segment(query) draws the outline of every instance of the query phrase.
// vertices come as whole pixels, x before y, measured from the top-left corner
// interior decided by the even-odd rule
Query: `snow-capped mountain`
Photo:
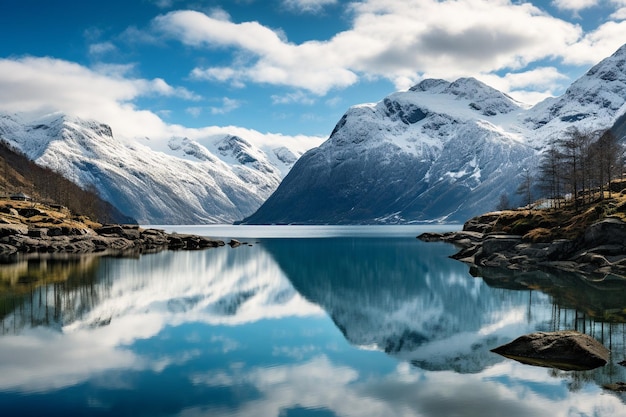
[[[53,169],[83,187],[95,187],[103,198],[141,223],[160,224],[205,223],[230,223],[254,212],[275,189],[302,151],[281,146],[263,150],[243,138],[231,135],[224,135],[198,140],[186,138],[172,138],[164,152],[155,151],[145,144],[137,141],[118,140],[108,125],[61,114],[54,114],[34,120],[26,120],[18,115],[0,115],[0,138],[40,165]]]
[[[473,78],[463,78],[451,83],[443,80],[427,79],[407,91],[394,93],[377,103],[353,106],[341,119],[326,142],[304,154],[271,197],[245,223],[253,224],[292,223],[401,223],[427,221],[463,221],[472,216],[495,208],[501,194],[506,194],[513,203],[521,201],[515,193],[524,169],[534,170],[541,152],[549,142],[573,125],[587,130],[623,128],[626,109],[626,44],[612,56],[599,63],[573,84],[561,97],[549,99],[530,108]]]

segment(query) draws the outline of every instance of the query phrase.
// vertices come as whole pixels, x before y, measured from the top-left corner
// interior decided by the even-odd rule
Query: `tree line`
[[[542,196],[549,199],[552,208],[559,208],[567,202],[571,202],[576,212],[583,205],[590,203],[596,198],[603,199],[606,192],[611,197],[611,182],[623,176],[625,165],[625,149],[618,139],[610,130],[602,131],[585,131],[575,127],[567,129],[563,136],[552,141],[542,155],[538,167],[536,178],[537,188]],[[533,185],[535,180],[529,171],[525,170],[522,175],[522,181],[517,190],[518,194],[522,195],[524,202],[530,206],[533,202],[531,190],[535,189]]]

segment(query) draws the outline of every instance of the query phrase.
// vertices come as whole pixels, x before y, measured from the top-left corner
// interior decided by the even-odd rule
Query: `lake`
[[[423,231],[454,230],[460,226],[316,226],[172,226],[167,230],[242,240],[243,246],[183,252],[168,251],[131,258],[93,256],[20,259],[0,265],[0,412],[2,416],[306,416],[413,416],[436,417],[471,416],[626,416],[625,394],[603,390],[602,385],[626,380],[626,369],[617,363],[626,359],[626,285],[621,281],[591,282],[569,275],[502,273],[483,279],[470,276],[468,266],[448,258],[456,249],[445,243],[425,243],[414,238]],[[574,372],[524,365],[493,353],[489,350],[533,330],[577,329],[595,337],[612,350],[610,364],[592,371]]]

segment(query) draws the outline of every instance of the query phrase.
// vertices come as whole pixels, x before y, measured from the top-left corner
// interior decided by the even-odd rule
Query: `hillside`
[[[533,208],[491,212],[474,217],[467,221],[460,232],[424,234],[418,237],[426,241],[445,241],[461,247],[461,251],[453,257],[469,264],[476,276],[501,276],[505,279],[523,279],[523,271],[536,271],[544,269],[554,269],[588,275],[595,280],[604,280],[610,277],[626,278],[626,181],[618,180],[611,184],[611,193],[593,193],[592,198],[587,197],[585,202],[566,201],[560,208],[542,208],[543,204],[535,204]]]
[[[471,224],[481,224],[481,233],[503,233],[520,236],[525,241],[537,243],[548,243],[560,239],[575,240],[581,238],[590,226],[606,218],[612,218],[626,221],[626,183],[619,182],[621,190],[613,193],[610,197],[606,195],[601,200],[597,195],[592,203],[583,205],[577,210],[571,205],[566,205],[558,209],[538,208],[531,210],[526,209],[506,210],[488,213],[475,217],[466,223],[466,229],[477,231]]]
[[[80,213],[96,221],[104,223],[136,223],[135,220],[125,215],[109,203],[100,198],[95,189],[85,190],[51,169],[40,167],[23,155],[11,149],[6,142],[0,141],[0,194],[6,197],[20,192],[30,196],[33,200],[38,202],[63,206],[75,213]]]

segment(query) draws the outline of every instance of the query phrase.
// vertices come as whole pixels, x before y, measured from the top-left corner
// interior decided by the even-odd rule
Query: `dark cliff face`
[[[327,152],[321,149],[309,151],[299,160],[278,189],[255,214],[246,220],[247,223],[292,223],[315,224],[369,223],[380,215],[395,210],[395,206],[409,205],[413,195],[422,191],[420,181],[428,170],[428,165],[418,163],[407,154],[396,154],[391,161],[388,157],[398,151],[390,146],[383,146],[358,158],[336,158],[329,164]]]

